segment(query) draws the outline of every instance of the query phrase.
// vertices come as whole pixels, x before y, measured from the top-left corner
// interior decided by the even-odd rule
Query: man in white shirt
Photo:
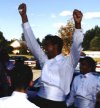
[[[12,71],[11,76],[12,90],[14,90],[14,91],[11,96],[7,97],[0,98],[0,108],[40,108],[38,107],[34,104],[30,102],[27,98],[27,96],[26,92],[28,88],[28,87],[32,85],[32,77],[33,77],[31,68],[26,65],[22,64],[20,65],[16,65]]]
[[[100,89],[100,76],[99,78],[98,74],[95,73],[96,66],[96,62],[90,57],[86,57],[88,56],[85,57],[80,59],[80,70],[81,74],[77,76],[76,76],[73,82],[70,94],[69,99],[67,99],[66,104],[67,102],[67,106],[71,106],[74,103],[75,108],[94,108],[96,100],[96,95],[97,93]]]
[[[70,83],[71,83],[74,71],[75,68],[78,62],[80,55],[81,48],[81,44],[83,40],[83,34],[81,29],[81,25],[82,15],[81,11],[75,10],[74,9],[73,15],[75,23],[75,31],[73,35],[73,43],[71,48],[70,55],[66,57],[65,56],[61,54],[63,45],[63,43],[62,39],[57,36],[51,36],[53,35],[46,36],[43,43],[44,43],[44,46],[46,54],[44,52],[40,47],[36,39],[28,22],[28,20],[26,12],[26,6],[25,4],[21,4],[18,8],[22,19],[24,35],[27,42],[27,44],[32,53],[39,62],[41,66],[42,70],[41,77],[41,85],[40,90],[37,95],[37,97],[32,101],[42,108],[56,108],[54,107],[61,108],[66,108],[65,102],[65,98],[68,93],[69,93],[70,89]]]

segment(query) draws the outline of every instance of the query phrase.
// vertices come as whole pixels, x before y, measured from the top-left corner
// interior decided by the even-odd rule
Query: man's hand
[[[75,28],[77,29],[81,29],[81,22],[83,15],[81,11],[75,9],[73,12],[73,16],[75,23]]]
[[[24,23],[28,21],[28,20],[26,12],[27,8],[26,9],[26,4],[23,3],[19,5],[18,9],[22,19],[23,24]]]

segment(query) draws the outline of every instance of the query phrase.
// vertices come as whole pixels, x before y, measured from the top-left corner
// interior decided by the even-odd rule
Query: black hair
[[[93,58],[86,56],[84,58],[80,58],[80,62],[79,60],[80,63],[84,61],[86,61],[87,62],[89,67],[90,67],[92,72],[95,72],[96,70],[96,62]]]
[[[20,64],[16,64],[13,70],[12,69],[11,77],[11,81],[13,90],[20,89],[18,90],[22,89],[26,90],[29,86],[30,81],[32,81],[33,75],[31,68],[29,66],[22,64],[18,65]]]
[[[0,49],[0,62],[7,62],[9,60],[9,56],[7,51],[4,49]]]
[[[57,45],[58,51],[59,52],[61,53],[63,45],[63,40],[59,37],[56,35],[52,35],[50,34],[46,36],[45,37],[42,42],[43,46],[47,45],[48,43],[48,42],[54,45]]]

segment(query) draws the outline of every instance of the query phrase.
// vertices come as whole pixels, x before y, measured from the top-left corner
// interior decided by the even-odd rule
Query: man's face
[[[54,58],[56,55],[57,49],[56,45],[53,44],[49,42],[45,45],[44,44],[44,48],[47,55],[49,59]]]
[[[90,68],[88,64],[88,63],[84,60],[80,62],[80,72],[84,74],[85,74],[90,72]]]

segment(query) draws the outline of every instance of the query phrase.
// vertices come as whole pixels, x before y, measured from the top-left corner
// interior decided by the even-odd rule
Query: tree
[[[90,44],[90,50],[95,51],[100,51],[100,37],[96,36],[92,39],[92,40]]]
[[[0,47],[6,47],[7,43],[7,41],[3,35],[3,34],[0,30]]]
[[[21,40],[24,41],[25,41],[24,33],[22,33]]]
[[[73,19],[69,19],[71,20],[68,20],[67,24],[65,26],[61,26],[58,32],[59,32],[59,36],[63,39],[64,45],[63,46],[62,53],[66,55],[70,53],[70,49],[72,42],[72,35],[74,30],[74,26]]]
[[[28,50],[27,45],[23,42],[20,43],[21,45],[20,49],[19,47],[20,51],[20,54],[28,54]]]
[[[93,48],[89,48],[93,46],[90,46],[92,40],[96,37],[100,37],[100,27],[96,26],[94,26],[96,27],[91,29],[87,31],[86,30],[85,36],[83,42],[83,50],[91,50]],[[96,42],[96,41],[95,40],[95,42]],[[92,41],[92,43],[93,43],[93,42]]]
[[[9,45],[10,41],[7,41],[4,36],[3,34],[4,33],[0,31],[0,49],[4,49],[9,53],[11,53],[13,49],[10,45],[10,43]]]

